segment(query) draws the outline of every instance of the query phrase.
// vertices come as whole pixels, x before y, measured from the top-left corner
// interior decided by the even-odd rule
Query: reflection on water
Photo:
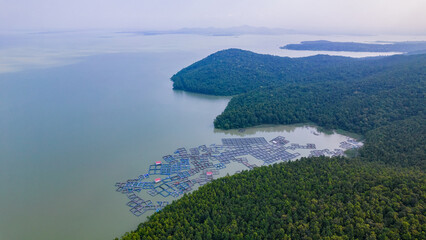
[[[228,101],[233,97],[225,96],[218,96],[201,94],[197,93],[189,92],[181,90],[173,90],[174,92],[175,97],[178,98],[180,97],[185,98],[189,97],[190,98],[195,98],[199,100],[219,100],[217,99],[224,100],[228,100]]]

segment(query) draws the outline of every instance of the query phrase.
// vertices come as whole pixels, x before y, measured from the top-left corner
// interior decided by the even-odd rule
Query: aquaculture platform
[[[241,164],[241,169],[252,169],[258,166],[250,161],[246,158],[250,156],[267,165],[278,162],[294,160],[301,155],[296,152],[289,152],[288,150],[294,151],[297,149],[315,149],[311,151],[311,156],[330,155],[343,155],[343,150],[339,149],[332,151],[327,149],[321,150],[317,150],[315,144],[309,144],[303,145],[291,143],[282,136],[278,136],[269,142],[264,137],[242,138],[226,138],[222,139],[222,145],[211,144],[210,146],[203,145],[196,147],[187,149],[183,147],[179,148],[172,154],[166,155],[162,157],[162,161],[156,160],[149,167],[145,173],[134,179],[130,179],[125,182],[116,183],[116,191],[126,195],[129,200],[127,204],[130,208],[130,212],[136,216],[140,216],[148,211],[159,211],[168,204],[168,201],[159,201],[155,204],[150,200],[145,200],[148,196],[164,198],[172,197],[176,198],[191,191],[196,187],[204,185],[216,178],[220,175],[220,171],[224,170],[231,163]],[[357,147],[361,144],[351,139],[341,143],[341,147],[347,149]],[[144,195],[143,199],[135,194]]]

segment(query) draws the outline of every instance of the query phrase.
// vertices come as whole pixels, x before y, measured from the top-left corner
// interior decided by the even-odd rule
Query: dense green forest
[[[174,89],[216,95],[234,95],[269,86],[294,83],[299,84],[315,83],[328,81],[337,82],[345,82],[364,77],[370,76],[375,73],[386,72],[391,70],[396,67],[401,68],[405,67],[409,68],[421,62],[425,63],[426,55],[396,56],[358,59],[354,58],[322,55],[300,58],[292,58],[258,54],[251,52],[238,49],[228,49],[213,54],[183,69],[172,77],[173,85]]]
[[[365,143],[364,147],[360,149],[360,156],[363,160],[370,161],[378,161],[392,165],[398,165],[406,167],[413,166],[417,166],[424,170],[426,169],[426,117],[425,115],[419,115],[402,120],[393,122],[390,124],[373,130],[368,132],[365,137]]]
[[[304,41],[299,44],[289,44],[282,47],[282,49],[297,50],[325,51],[341,51],[364,52],[415,52],[426,49],[426,42],[422,41],[400,42],[369,43],[343,42],[335,42],[323,40],[318,40],[316,41]]]
[[[364,135],[365,143],[354,158],[304,158],[297,161],[266,166],[216,180],[185,196],[152,216],[135,230],[123,236],[122,240],[139,239],[396,239],[426,239],[426,176],[425,172],[426,148],[426,101],[426,55],[397,56],[361,59],[322,56],[294,59],[262,55],[240,50],[232,49],[216,53],[184,69],[172,78],[176,89],[219,95],[235,95],[223,113],[216,118],[215,127],[230,129],[265,124],[284,124],[312,122],[329,129],[341,129]]]
[[[410,67],[395,67],[391,70],[377,73],[364,77],[343,82],[330,80],[322,82],[274,85],[261,88],[235,96],[230,102],[225,110],[215,121],[215,127],[224,129],[235,128],[240,128],[262,124],[287,124],[309,122],[314,122],[323,127],[331,129],[341,129],[362,134],[377,127],[385,125],[396,120],[402,120],[408,117],[417,115],[424,110],[426,103],[425,99],[426,75],[426,57]]]
[[[367,163],[352,159],[319,157],[306,159],[259,168],[229,177],[219,179],[180,199],[152,216],[135,231],[123,236],[122,240],[140,239],[287,239],[426,239],[425,197],[426,179],[424,171],[396,168],[376,163]]]

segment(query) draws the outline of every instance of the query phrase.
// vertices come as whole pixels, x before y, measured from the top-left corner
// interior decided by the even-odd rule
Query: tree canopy
[[[221,178],[180,199],[152,216],[136,230],[123,236],[121,240],[139,239],[320,239],[426,239],[425,195],[426,179],[423,171],[395,168],[380,164],[363,162],[341,158],[333,158],[319,157],[258,168],[228,177]]]

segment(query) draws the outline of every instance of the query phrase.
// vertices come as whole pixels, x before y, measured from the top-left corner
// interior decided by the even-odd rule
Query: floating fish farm
[[[283,136],[279,136],[268,142],[263,137],[243,138],[228,138],[222,139],[222,145],[213,144],[209,146],[203,145],[193,148],[187,149],[183,147],[179,148],[172,154],[163,156],[161,161],[155,161],[146,171],[146,173],[134,179],[130,179],[125,182],[115,183],[116,191],[126,195],[128,199],[127,205],[130,209],[130,212],[136,216],[140,216],[148,211],[159,211],[170,203],[167,201],[157,201],[154,203],[150,200],[141,198],[138,193],[146,198],[150,196],[166,198],[172,197],[177,198],[182,195],[191,191],[196,187],[204,185],[216,178],[220,175],[220,171],[226,168],[231,163],[240,164],[248,169],[252,169],[259,166],[250,163],[248,156],[254,158],[266,165],[284,161],[289,161],[297,158],[301,154],[288,152],[287,150],[304,149],[316,149],[315,144],[299,145],[301,144],[290,144]],[[343,155],[343,150],[339,149],[332,151],[326,149],[324,150],[312,150],[310,156],[333,155],[331,156]],[[351,139],[341,143],[341,147],[345,149],[358,147],[359,143]]]

